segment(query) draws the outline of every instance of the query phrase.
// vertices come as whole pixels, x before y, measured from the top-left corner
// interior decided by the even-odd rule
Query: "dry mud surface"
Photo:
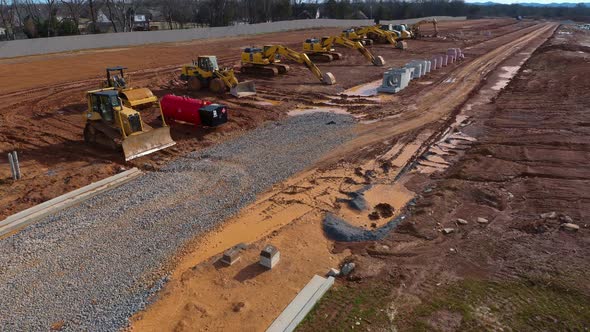
[[[408,182],[408,187],[420,193],[416,203],[407,209],[408,218],[386,240],[353,245],[342,243],[335,248],[350,248],[359,268],[346,282],[338,283],[301,327],[300,331],[335,330],[400,330],[472,331],[493,330],[534,331],[584,331],[590,328],[590,290],[587,281],[590,269],[590,229],[589,186],[590,131],[588,126],[590,99],[590,49],[583,45],[590,40],[589,33],[562,26],[547,42],[537,49],[522,67],[512,63],[504,63],[504,75],[515,68],[519,72],[507,85],[500,80],[489,87],[503,90],[491,103],[464,108],[462,114],[470,117],[459,130],[475,139],[459,152],[446,155],[444,159],[451,164],[446,171],[425,175],[421,165]],[[579,226],[579,231],[567,231],[562,225],[569,222]],[[453,233],[443,235],[444,228],[453,228]],[[377,273],[373,266],[381,266]]]
[[[76,209],[70,209],[2,241],[3,245],[21,248],[22,258],[8,249],[0,276],[8,299],[5,309],[16,308],[19,313],[2,322],[8,327],[47,328],[53,324],[74,330],[82,328],[112,330],[125,325],[125,319],[150,302],[148,309],[133,316],[131,329],[141,331],[191,331],[196,326],[206,330],[264,330],[313,274],[321,274],[345,261],[355,260],[360,269],[350,278],[361,285],[339,282],[336,289],[369,290],[367,298],[383,303],[402,290],[383,286],[382,281],[406,288],[406,277],[418,283],[405,308],[373,307],[386,315],[364,318],[377,324],[417,304],[437,286],[432,281],[442,274],[453,282],[459,273],[444,265],[448,248],[438,244],[463,239],[460,231],[443,238],[439,232],[453,201],[471,211],[472,197],[485,206],[491,230],[506,207],[485,190],[498,182],[494,167],[476,174],[492,174],[482,180],[458,177],[464,186],[485,182],[482,194],[473,189],[440,191],[447,178],[439,174],[460,157],[465,159],[485,137],[487,123],[498,119],[483,111],[479,120],[475,114],[460,114],[466,103],[489,78],[499,85],[512,70],[511,59],[529,53],[554,32],[555,23],[505,20],[478,20],[441,23],[441,38],[410,41],[410,50],[402,52],[382,44],[373,47],[373,54],[384,56],[389,66],[399,66],[414,58],[426,58],[456,46],[464,48],[466,59],[425,76],[397,95],[376,98],[338,95],[345,90],[379,80],[384,69],[372,66],[347,49],[345,61],[319,65],[322,70],[332,72],[339,82],[334,86],[319,85],[309,73],[296,65],[287,77],[255,80],[260,94],[252,98],[238,100],[228,96],[213,96],[205,92],[190,94],[227,103],[231,108],[231,123],[210,131],[179,125],[171,129],[178,146],[132,162],[150,173],[130,190],[118,189],[118,197],[101,197]],[[199,52],[217,54],[223,64],[236,64],[240,47],[279,41],[297,49],[304,38],[338,31],[304,31],[202,42],[32,57],[0,62],[10,76],[28,72],[27,68],[54,67],[55,80],[44,74],[3,88],[1,120],[14,125],[1,127],[0,149],[10,151],[16,146],[23,160],[24,181],[11,182],[5,172],[0,186],[2,213],[9,214],[118,171],[123,162],[114,153],[85,146],[81,139],[83,91],[97,85],[100,78],[86,79],[105,67],[104,59],[131,67],[134,85],[148,86],[159,96],[169,92],[188,94],[177,80],[178,66]],[[322,233],[322,219],[328,212],[367,232],[385,225],[393,217],[403,221],[397,232],[381,242],[334,243]],[[351,114],[361,123],[353,124],[350,115],[311,114],[311,123],[294,118],[272,135],[256,136],[258,126],[294,113],[313,113],[328,108]],[[347,316],[356,307],[337,297],[339,311],[331,311],[320,321],[310,320],[307,328],[320,331],[343,321],[342,329],[358,325]],[[278,245],[284,258],[276,271],[263,271],[255,264],[258,251],[268,242]],[[226,269],[216,262],[221,252],[241,242],[247,243],[239,263]],[[354,210],[342,201],[362,189],[366,208]],[[528,171],[545,172],[546,166],[518,168],[519,160],[511,168],[515,178],[529,178]],[[427,319],[455,324],[457,313],[442,311]],[[479,232],[472,215],[465,215],[476,234],[492,235],[486,228]],[[313,167],[283,180],[323,155],[323,159]],[[509,122],[498,121],[498,130],[513,130]],[[470,168],[485,166],[488,161],[475,158]],[[485,156],[498,161],[491,143]],[[537,72],[540,86],[547,80],[541,69]],[[166,279],[168,284],[153,298],[146,297],[158,290]],[[458,172],[461,161],[442,174]],[[485,275],[480,270],[464,268],[478,276]],[[224,220],[254,199],[232,219]],[[534,98],[551,97],[545,90]],[[516,115],[525,129],[529,123]],[[558,210],[556,219],[569,212]],[[442,203],[433,200],[449,195]],[[216,153],[202,152],[206,146]],[[483,255],[470,259],[479,263]],[[20,281],[19,272],[29,277]],[[552,84],[562,84],[555,76]]]
[[[330,100],[333,94],[360,84],[380,79],[384,68],[373,66],[354,50],[342,49],[345,60],[319,65],[321,70],[333,72],[338,82],[333,86],[323,86],[303,67],[293,64],[291,73],[284,77],[271,79],[255,79],[259,92],[257,97],[238,100],[230,96],[215,96],[205,91],[197,93],[188,92],[178,78],[179,68],[198,55],[209,54],[217,55],[220,65],[231,67],[239,65],[240,52],[245,47],[276,42],[300,51],[302,41],[309,37],[336,34],[340,29],[294,31],[239,38],[228,38],[204,41],[65,53],[0,60],[0,163],[7,164],[7,152],[18,150],[24,177],[22,181],[12,183],[8,167],[0,168],[0,219],[7,216],[116,173],[122,167],[136,166],[148,170],[160,168],[166,161],[239,135],[266,122],[286,117],[288,112],[301,106],[307,107]],[[227,104],[230,108],[230,122],[221,128],[205,130],[183,125],[173,126],[171,133],[177,146],[125,164],[120,155],[104,149],[85,146],[82,134],[85,119],[80,115],[86,106],[84,92],[98,87],[104,76],[104,67],[122,65],[129,68],[130,86],[149,87],[158,97],[170,93],[208,99]],[[372,50],[374,54],[384,56],[388,66],[402,65],[411,59],[444,52],[447,48],[475,44],[530,26],[531,22],[515,23],[511,20],[479,20],[467,22],[441,22],[441,34],[447,35],[447,39],[412,41],[409,50],[402,52],[387,45],[375,45]],[[253,79],[239,74],[239,80]]]

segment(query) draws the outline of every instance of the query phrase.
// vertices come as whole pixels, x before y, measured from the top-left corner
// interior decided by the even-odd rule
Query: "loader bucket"
[[[170,135],[170,127],[162,127],[139,133],[136,133],[126,137],[123,142],[122,146],[126,161],[134,159],[177,144],[172,139]]]
[[[129,89],[123,90],[119,93],[122,95],[122,99],[126,102],[127,106],[132,108],[137,106],[149,104],[157,102],[157,97],[153,95],[152,91],[147,88],[138,88],[134,89]]]
[[[256,90],[255,85],[253,81],[246,81],[244,82],[238,83],[238,84],[230,89],[230,93],[234,96],[239,98],[242,97],[254,95],[256,94]]]

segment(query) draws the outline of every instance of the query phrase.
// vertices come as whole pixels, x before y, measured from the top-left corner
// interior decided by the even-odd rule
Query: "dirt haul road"
[[[9,181],[9,168],[0,168],[0,219],[14,213],[118,172],[121,167],[137,166],[147,170],[158,169],[168,161],[190,152],[236,136],[265,122],[285,117],[289,111],[299,107],[321,106],[323,101],[331,101],[333,95],[359,84],[379,79],[384,68],[372,66],[354,50],[341,49],[346,56],[344,60],[320,65],[321,70],[333,72],[339,82],[334,86],[323,86],[301,66],[291,65],[293,72],[282,78],[256,80],[259,92],[258,97],[239,100],[226,96],[214,96],[206,92],[195,93],[187,92],[177,78],[178,68],[200,54],[216,54],[223,65],[232,66],[238,64],[240,51],[245,46],[281,43],[298,50],[304,38],[338,33],[339,29],[307,30],[249,37],[114,49],[97,50],[0,60],[0,163],[6,163],[6,152],[15,150],[19,151],[24,180],[16,182]],[[124,164],[118,154],[99,148],[90,148],[83,143],[82,135],[84,120],[80,115],[85,108],[84,91],[98,87],[105,66],[124,65],[129,68],[131,86],[148,86],[159,96],[169,93],[205,98],[228,104],[231,109],[230,123],[218,129],[196,130],[192,127],[179,125],[172,128],[172,136],[178,144],[173,148]],[[388,66],[396,66],[418,57],[426,58],[452,47],[466,47],[516,31],[534,24],[530,22],[517,23],[513,20],[477,20],[461,22],[440,22],[440,33],[445,39],[410,41],[410,50],[401,52],[387,45],[372,46],[373,54],[384,56]],[[382,107],[374,101],[364,101],[349,109],[361,112],[371,109],[367,118],[389,116],[391,111],[377,111]],[[334,103],[347,104],[346,99],[340,98]],[[240,80],[253,78],[239,75]],[[429,32],[430,26],[424,26],[425,33]]]
[[[420,98],[413,99],[413,105],[389,111],[399,116],[360,126],[356,139],[345,144],[319,163],[319,167],[303,173],[277,186],[218,230],[196,241],[187,249],[158,300],[144,312],[135,316],[132,327],[140,331],[158,331],[163,330],[190,331],[195,325],[207,330],[264,330],[314,274],[324,275],[330,267],[338,267],[343,258],[361,260],[349,254],[359,246],[335,242],[325,237],[324,232],[329,233],[322,222],[326,214],[332,214],[363,230],[388,229],[391,218],[402,217],[406,205],[416,194],[406,188],[406,173],[455,120],[456,111],[469,98],[496,67],[519,53],[529,53],[553,33],[556,24],[541,24],[472,47],[467,51],[478,56],[435,79],[426,87],[420,87]],[[282,261],[275,270],[268,272],[256,266],[257,253],[267,243],[275,244],[281,249]],[[339,309],[348,314],[348,304],[340,304],[336,298],[330,305],[336,309],[330,312],[330,324],[321,324],[321,319],[309,330],[346,329],[356,324],[347,320],[346,325],[338,325]],[[225,267],[218,262],[220,252],[241,242],[251,243],[243,252],[242,260],[231,267]],[[366,279],[384,269],[384,263],[375,260],[361,266]],[[362,193],[366,207],[356,211],[348,203],[354,193]],[[420,161],[425,172],[430,168],[436,168],[433,162]],[[367,297],[376,299],[385,298],[383,293],[370,293]],[[409,89],[400,94],[400,99],[416,92]],[[384,213],[377,206],[388,206],[392,213]],[[386,112],[389,108],[385,107],[376,111]],[[352,97],[347,102],[360,102]],[[368,246],[367,242],[361,242],[360,247]]]
[[[590,33],[568,26],[560,27],[551,39],[537,49],[527,61],[506,61],[495,79],[484,87],[489,95],[478,94],[460,112],[463,124],[454,129],[472,140],[460,143],[462,150],[445,156],[447,171],[431,177],[420,172],[414,173],[408,186],[422,195],[407,211],[411,216],[384,240],[352,246],[359,269],[350,279],[356,283],[343,283],[328,295],[301,330],[305,331],[354,329],[363,331],[384,328],[402,330],[481,330],[548,331],[587,330],[590,325],[590,290],[587,283],[589,267],[588,184],[590,180],[587,164],[590,151],[588,129]],[[442,234],[444,229],[452,229],[446,236]],[[375,266],[381,266],[379,271],[370,270]],[[439,145],[450,145],[452,139]]]

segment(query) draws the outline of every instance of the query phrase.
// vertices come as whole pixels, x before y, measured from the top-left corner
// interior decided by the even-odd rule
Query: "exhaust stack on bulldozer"
[[[85,113],[86,123],[84,131],[84,139],[86,143],[106,146],[114,150],[122,150],[127,161],[167,148],[176,144],[170,136],[170,129],[166,124],[160,108],[160,114],[163,126],[159,128],[153,128],[143,122],[140,113],[124,105],[117,91],[113,88],[107,88],[87,92],[88,108]]]

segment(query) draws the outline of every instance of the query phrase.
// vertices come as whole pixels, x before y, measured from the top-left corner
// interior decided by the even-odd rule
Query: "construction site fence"
[[[82,35],[31,39],[0,42],[0,58],[6,58],[83,50],[90,49],[124,47],[130,46],[161,43],[184,42],[201,39],[241,36],[304,29],[338,27],[345,28],[355,26],[369,25],[374,24],[372,20],[347,20],[325,19],[307,19],[303,20],[282,21],[254,24],[242,24],[224,27],[210,27],[179,30],[145,31],[88,35]],[[423,19],[435,18],[439,21],[452,20],[465,20],[465,17],[436,16],[392,21],[382,21],[381,24],[400,23],[411,24]]]

